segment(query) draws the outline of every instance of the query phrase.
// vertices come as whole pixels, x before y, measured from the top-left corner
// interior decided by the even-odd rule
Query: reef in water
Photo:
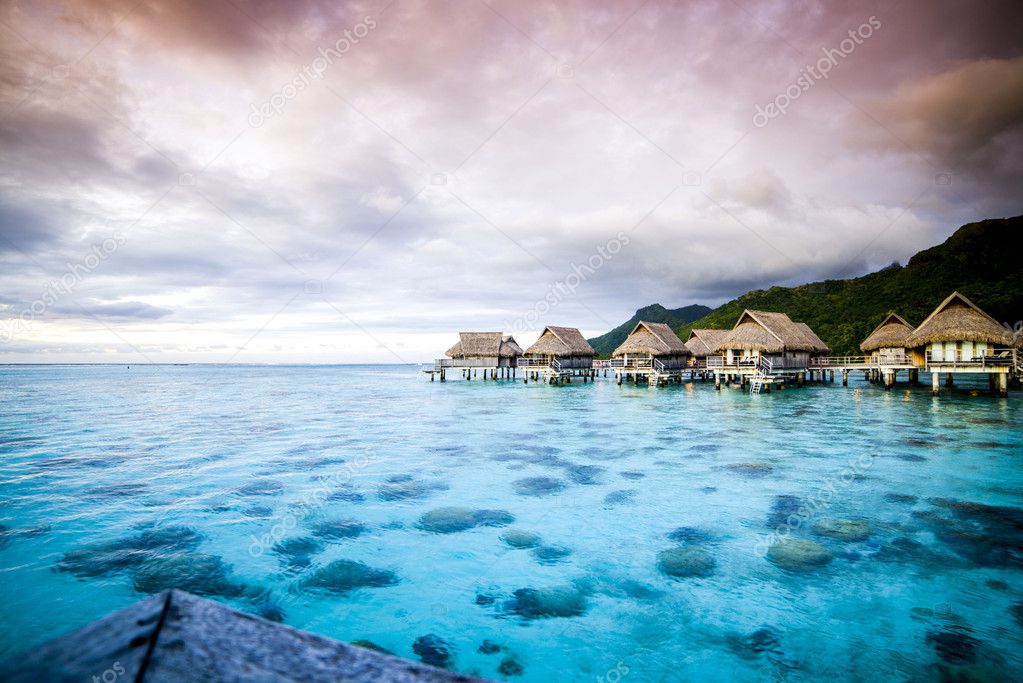
[[[549,477],[539,476],[521,479],[513,482],[513,487],[516,494],[527,496],[534,496],[539,497],[552,495],[560,492],[564,490],[566,486],[563,481]]]
[[[317,570],[311,575],[300,583],[301,588],[312,591],[320,591],[340,595],[344,595],[355,589],[367,587],[383,587],[398,584],[398,578],[393,571],[373,568],[360,562],[342,559],[333,562]]]
[[[418,523],[419,528],[436,533],[453,533],[467,530],[480,526],[504,526],[514,522],[514,517],[508,511],[500,510],[476,509],[452,506],[439,508],[427,512],[422,515]]]
[[[513,598],[505,605],[505,609],[527,619],[535,619],[557,617],[572,617],[584,614],[587,608],[586,599],[583,593],[574,586],[562,586],[546,588],[524,588],[516,590],[513,594]]]

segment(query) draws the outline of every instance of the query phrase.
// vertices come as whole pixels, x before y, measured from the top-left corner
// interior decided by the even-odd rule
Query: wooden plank
[[[27,655],[6,681],[129,681],[155,683],[197,683],[205,681],[335,683],[375,682],[388,683],[487,683],[482,679],[383,654],[279,624],[179,591],[169,591],[131,606],[46,645]],[[102,676],[119,661],[125,673]]]
[[[12,662],[5,663],[13,669],[0,672],[0,679],[18,683],[45,681],[59,683],[120,680],[124,682],[137,680],[147,653],[155,635],[169,595],[161,593],[95,621],[76,631],[43,645]]]

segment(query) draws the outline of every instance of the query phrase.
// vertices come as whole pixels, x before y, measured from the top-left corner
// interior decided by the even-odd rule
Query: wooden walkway
[[[8,664],[14,668],[0,670],[0,680],[16,683],[81,683],[85,681],[152,683],[189,683],[207,681],[338,683],[488,683],[484,680],[365,649],[269,621],[181,591],[172,590],[155,595],[94,622],[77,631],[46,644]]]

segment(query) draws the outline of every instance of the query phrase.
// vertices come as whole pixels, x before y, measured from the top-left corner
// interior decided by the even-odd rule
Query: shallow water
[[[412,367],[131,367],[0,368],[0,659],[8,657],[126,605],[169,582],[180,582],[226,603],[345,641],[364,639],[401,656],[443,663],[461,671],[511,680],[859,680],[867,670],[902,680],[933,678],[943,673],[1019,678],[1023,659],[1023,577],[1023,401],[959,391],[933,399],[927,387],[889,392],[864,383],[816,386],[755,397],[706,385],[658,388],[618,386],[609,381],[560,387],[482,381],[429,383]],[[824,547],[830,563],[788,569],[765,556],[768,536],[779,529]],[[702,565],[690,576],[669,576],[657,556],[679,546],[697,549]]]

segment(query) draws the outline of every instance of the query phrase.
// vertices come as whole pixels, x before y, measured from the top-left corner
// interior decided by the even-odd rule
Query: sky
[[[865,274],[940,242],[965,222],[1023,214],[1023,43],[1017,38],[1023,10],[1019,2],[793,2],[645,0],[370,0],[353,2],[241,0],[0,0],[0,363],[282,362],[286,363],[429,362],[456,341],[458,330],[509,331],[525,346],[549,323],[578,327],[588,336],[604,333],[647,304],[716,306],[751,289]]]

